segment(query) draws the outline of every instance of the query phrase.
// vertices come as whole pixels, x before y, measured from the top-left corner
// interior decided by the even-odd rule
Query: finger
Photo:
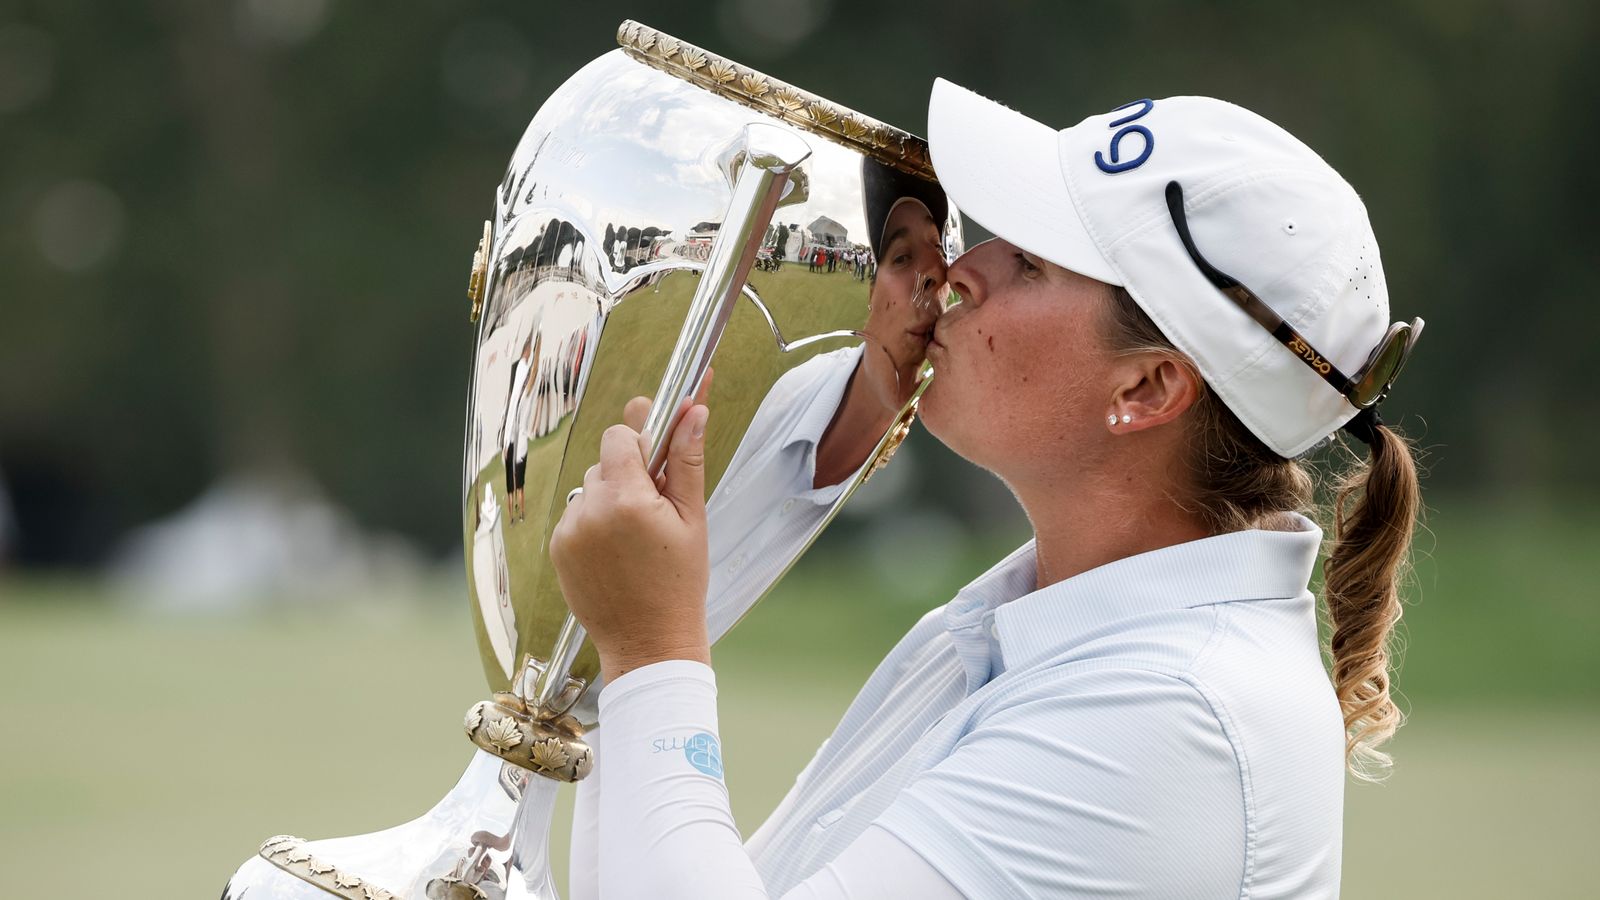
[[[710,410],[705,405],[696,404],[683,416],[673,434],[665,466],[666,482],[662,495],[671,501],[684,520],[703,520],[705,513],[704,485],[705,481],[704,462],[705,430]]]
[[[646,471],[638,433],[624,425],[612,425],[602,435],[599,469],[600,479],[605,483],[625,486],[642,482],[647,485],[652,483]]]
[[[652,406],[652,402],[650,398],[642,396],[636,396],[626,404],[623,415],[623,423],[636,432],[642,432],[647,422],[649,412]]]
[[[633,398],[625,407],[623,422],[631,428],[640,433],[640,445],[641,453],[647,461],[651,455],[647,436],[643,433],[648,421],[648,415],[653,406],[653,401],[649,398],[641,396]],[[714,378],[714,368],[708,366],[701,380],[695,398],[684,397],[679,403],[675,413],[667,424],[668,429],[673,428],[682,418],[692,405],[696,403],[705,404]],[[664,483],[665,471],[655,476],[658,488]]]

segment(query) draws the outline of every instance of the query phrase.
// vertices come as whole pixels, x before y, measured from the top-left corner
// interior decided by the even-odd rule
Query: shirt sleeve
[[[968,897],[1238,897],[1246,866],[1245,770],[1208,699],[1185,679],[1156,672],[1101,671],[1076,674],[1064,684],[1060,680],[981,718],[948,756],[910,783],[876,822],[928,860]]]
[[[599,700],[605,729],[597,759],[605,760],[605,790],[598,794],[598,868],[594,894],[609,900],[765,900],[769,895],[742,844],[729,807],[717,728],[715,678],[710,668],[694,661],[672,660],[634,670],[606,687]],[[832,862],[783,896],[785,900],[876,900],[912,896],[934,900],[961,900],[962,895],[940,872],[894,834],[874,826]]]

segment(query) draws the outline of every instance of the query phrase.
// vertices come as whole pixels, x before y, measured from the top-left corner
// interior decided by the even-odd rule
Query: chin
[[[996,424],[995,411],[980,404],[965,409],[961,404],[962,395],[947,384],[942,392],[936,376],[920,398],[918,419],[929,433],[948,449],[968,462],[987,471],[996,472],[994,466],[1006,452],[1006,427]]]
[[[939,380],[936,375],[922,395],[918,404],[918,419],[930,434],[959,455],[966,456],[960,445],[962,442],[956,428],[952,428],[953,422],[960,420],[960,416],[948,409],[946,394],[941,390]]]

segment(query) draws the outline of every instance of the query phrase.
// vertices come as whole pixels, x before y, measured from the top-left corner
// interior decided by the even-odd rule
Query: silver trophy
[[[618,31],[620,49],[598,58],[567,80],[534,115],[500,184],[473,263],[469,292],[477,334],[468,399],[462,492],[468,591],[480,654],[494,696],[468,709],[464,728],[477,750],[457,785],[424,816],[385,831],[313,842],[286,835],[268,839],[228,882],[224,900],[280,898],[553,898],[547,839],[558,786],[585,777],[594,763],[583,733],[595,725],[600,663],[562,597],[545,548],[568,497],[597,458],[600,435],[635,395],[654,398],[644,430],[658,472],[674,420],[713,367],[706,458],[712,572],[706,616],[713,641],[734,625],[799,557],[857,486],[886,461],[907,432],[927,376],[921,351],[941,304],[934,279],[912,271],[905,254],[879,260],[885,235],[924,229],[945,259],[960,249],[959,217],[933,179],[926,144],[918,138],[632,21]],[[816,481],[799,485],[772,469],[770,447],[819,422],[828,422],[827,439],[815,445]],[[845,415],[845,408],[879,410],[882,415]]]

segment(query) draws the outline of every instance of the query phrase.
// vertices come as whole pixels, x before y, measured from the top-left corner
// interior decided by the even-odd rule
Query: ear
[[[1179,417],[1193,405],[1200,393],[1199,375],[1193,368],[1168,356],[1152,353],[1138,355],[1127,360],[1126,374],[1112,395],[1108,416],[1115,416],[1115,424],[1107,425],[1114,433],[1129,433],[1163,425]]]

